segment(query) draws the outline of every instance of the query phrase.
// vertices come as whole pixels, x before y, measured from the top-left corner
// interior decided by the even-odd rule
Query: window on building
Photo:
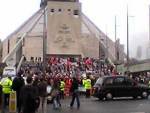
[[[40,62],[41,61],[41,57],[38,57],[38,61]]]
[[[79,11],[78,10],[74,10],[74,15],[79,15]]]
[[[24,59],[25,62],[27,60],[25,56]]]
[[[35,62],[37,62],[38,58],[36,56],[35,58]]]
[[[58,9],[59,12],[63,11],[61,10],[63,9]]]
[[[31,57],[30,61],[34,61],[34,57]]]
[[[54,9],[51,9],[51,12],[54,12]]]
[[[71,11],[71,9],[68,9],[68,11]]]

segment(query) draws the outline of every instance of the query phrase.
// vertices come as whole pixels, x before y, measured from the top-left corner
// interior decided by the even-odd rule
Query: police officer
[[[84,85],[85,83],[86,94],[86,98],[89,98],[90,97],[91,87],[91,80],[89,76],[87,76],[87,80],[86,78]]]
[[[17,101],[17,108],[19,113],[21,112],[21,104],[19,103],[21,103],[19,99],[21,95],[20,94],[21,89],[25,84],[23,77],[21,76],[22,74],[21,70],[20,72],[18,72],[17,76],[13,79],[12,84],[12,90],[16,91]]]
[[[70,108],[72,108],[74,104],[75,99],[76,99],[77,105],[77,109],[81,108],[80,107],[80,101],[79,97],[78,88],[79,84],[77,78],[75,77],[73,77],[72,85],[71,86],[70,91],[72,94],[72,99],[70,103]]]
[[[149,79],[148,86],[150,89],[150,81]]]
[[[12,90],[11,88],[12,86],[12,81],[10,76],[7,77],[3,78],[2,78],[0,82],[1,87],[2,85],[2,90],[4,97],[4,107],[5,109],[8,104],[9,106],[9,96]]]
[[[64,99],[64,93],[65,83],[63,79],[63,77],[60,82],[60,98]]]

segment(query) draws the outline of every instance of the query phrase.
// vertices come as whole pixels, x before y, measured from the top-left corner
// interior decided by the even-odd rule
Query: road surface
[[[73,109],[71,109],[69,108],[69,104],[71,100],[70,98],[64,99],[66,100],[61,100],[62,105],[61,109],[56,110],[54,109],[53,108],[52,104],[48,104],[48,109],[47,113],[150,113],[150,96],[149,99],[140,99],[134,100],[130,98],[126,99],[128,98],[117,99],[108,101],[100,101],[95,98],[85,99],[87,98],[82,97],[80,98],[81,104],[80,110],[76,108],[76,102]]]

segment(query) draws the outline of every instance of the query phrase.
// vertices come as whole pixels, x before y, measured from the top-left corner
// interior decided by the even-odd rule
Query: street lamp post
[[[150,5],[149,5],[149,44],[150,44]],[[149,45],[150,46],[150,45]],[[150,57],[150,56],[149,57]]]
[[[109,51],[108,48],[109,50],[108,45],[108,38],[107,34],[108,36],[107,29],[107,24],[106,26],[106,36],[105,34],[106,42],[106,59],[108,59],[109,55]]]
[[[150,59],[150,4],[149,7],[149,36],[148,45],[147,54],[147,58]]]
[[[128,18],[129,20],[128,11],[128,5],[127,7],[127,71],[129,71],[129,25]]]
[[[115,17],[115,59],[117,62],[117,47],[116,43],[117,35],[117,24],[116,15]]]
[[[98,42],[99,40],[99,59],[103,58],[102,57],[102,48],[101,50],[102,46],[101,44],[103,41],[103,39],[101,35],[100,34],[99,38]]]
[[[128,4],[127,6],[127,73],[129,70],[129,64],[130,60],[129,47],[129,17],[135,17],[133,16],[129,16],[128,11]]]
[[[43,8],[43,71],[45,71],[46,65],[46,11],[47,1],[45,0],[41,0],[41,8]]]

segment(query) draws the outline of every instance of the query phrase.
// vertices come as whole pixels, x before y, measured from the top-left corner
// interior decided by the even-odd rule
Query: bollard
[[[9,101],[9,113],[16,113],[17,109],[16,95],[16,91],[12,91],[10,94]]]

